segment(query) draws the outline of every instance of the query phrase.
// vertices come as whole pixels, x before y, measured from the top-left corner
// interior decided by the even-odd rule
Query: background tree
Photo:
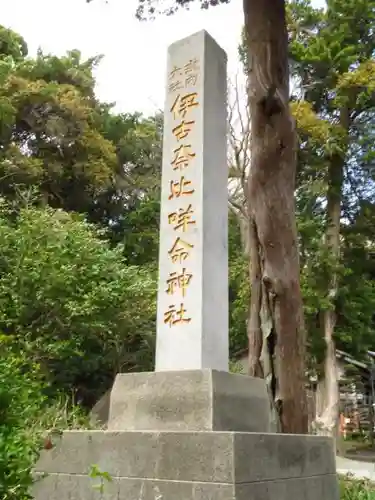
[[[0,35],[0,191],[8,199],[18,197],[18,193],[26,188],[36,188],[39,194],[39,201],[55,208],[84,213],[88,219],[107,229],[105,236],[114,243],[125,242],[124,251],[129,262],[138,264],[155,260],[157,252],[157,240],[159,213],[159,192],[161,161],[161,142],[162,116],[146,118],[139,114],[113,114],[113,105],[99,102],[94,93],[95,81],[93,72],[101,58],[96,56],[83,62],[79,51],[68,52],[66,56],[58,57],[39,52],[36,58],[27,57],[27,45],[17,33],[1,28]]]
[[[158,253],[160,193],[162,151],[162,132],[163,122],[161,114],[145,119],[140,114],[128,115],[115,115],[108,109],[101,114],[103,136],[115,145],[121,173],[117,175],[116,183],[102,194],[89,210],[89,217],[91,221],[98,223],[107,228],[106,236],[114,242],[123,242],[126,257],[129,263],[139,264],[156,262]]]
[[[246,196],[247,186],[247,179],[249,174],[251,159],[250,143],[251,141],[251,128],[250,111],[246,95],[246,78],[245,83],[241,82],[240,76],[236,75],[235,81],[229,81],[228,88],[228,123],[229,127],[228,140],[228,156],[229,178],[228,191],[229,189],[229,208],[236,215],[241,231],[241,244],[244,255],[249,255],[250,250],[249,231],[249,214],[248,197]]]
[[[299,92],[292,107],[297,119],[300,135],[299,174],[301,209],[310,213],[310,220],[314,219],[316,228],[315,239],[324,266],[319,278],[322,295],[314,320],[324,342],[321,354],[317,356],[320,376],[319,389],[320,403],[316,422],[320,432],[329,433],[334,432],[338,414],[339,399],[335,358],[335,341],[342,346],[347,344],[350,320],[347,312],[360,305],[355,297],[364,293],[372,305],[373,288],[368,274],[355,258],[355,253],[364,255],[371,241],[358,240],[354,245],[355,221],[367,205],[367,215],[374,201],[374,190],[372,164],[372,147],[375,80],[374,50],[375,4],[374,0],[365,0],[361,2],[334,0],[328,2],[326,11],[313,9],[309,1],[299,0],[291,3],[288,10],[291,61],[293,73],[297,80]],[[357,333],[351,350],[366,349],[365,331],[362,327]],[[308,246],[302,232],[303,249],[305,253],[304,266],[308,265]],[[367,321],[372,323],[372,314],[366,314]],[[302,207],[307,198],[308,193],[309,205]]]
[[[82,63],[79,51],[73,51],[65,57],[61,58],[39,54],[35,60],[28,58],[16,60],[10,54],[0,54],[1,66],[0,112],[2,117],[0,171],[0,191],[8,196],[16,193],[17,189],[38,185],[44,203],[70,210],[86,211],[96,196],[111,184],[117,167],[116,152],[113,145],[101,135],[98,125],[98,108],[94,94],[94,82],[92,71],[99,59],[95,58]]]
[[[373,283],[371,278],[372,258],[371,216],[373,203],[373,183],[371,138],[373,134],[372,114],[373,86],[371,73],[373,65],[373,27],[374,5],[372,1],[346,3],[342,2],[328,2],[328,10],[314,9],[308,0],[290,2],[287,12],[291,67],[294,80],[294,89],[291,102],[291,111],[296,119],[299,141],[297,179],[295,194],[299,234],[299,247],[303,293],[309,337],[309,364],[319,376],[318,392],[320,401],[316,423],[320,432],[330,433],[334,431],[338,406],[338,396],[334,344],[356,356],[362,356],[373,344]],[[332,156],[342,159],[342,178],[340,188],[332,188]],[[349,95],[351,100],[350,127],[345,129],[338,118]],[[333,225],[332,206],[339,200],[339,224]],[[364,211],[369,230],[362,233],[356,222],[358,217],[363,221]],[[332,252],[333,227],[336,227],[335,238],[339,245],[339,253]],[[240,55],[248,71],[247,53],[244,44],[240,49]],[[332,334],[332,317],[335,323],[335,334]],[[364,24],[358,21],[362,17],[368,21]]]

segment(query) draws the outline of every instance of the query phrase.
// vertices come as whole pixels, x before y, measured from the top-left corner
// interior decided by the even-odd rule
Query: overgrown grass
[[[348,475],[340,477],[340,500],[375,500],[375,483],[365,479],[360,480],[355,478],[351,475]]]
[[[53,433],[59,433],[66,429],[85,429],[90,427],[89,419],[80,407],[72,405],[67,396],[64,400],[62,396],[57,401],[41,406],[40,411],[35,413],[34,417],[24,424],[20,423],[15,426],[0,425],[0,500],[31,500],[30,492],[33,481],[32,471],[42,448],[46,446]]]

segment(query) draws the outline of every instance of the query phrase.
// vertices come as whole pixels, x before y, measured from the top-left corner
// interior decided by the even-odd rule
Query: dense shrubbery
[[[48,429],[61,429],[87,427],[88,422],[83,411],[77,406],[72,405],[68,399],[63,396],[50,400],[46,397],[47,383],[38,365],[29,360],[25,353],[21,350],[16,351],[10,347],[10,339],[1,334],[0,340],[0,500],[29,500],[30,496],[30,487],[33,481],[32,468],[37,458]]]
[[[152,346],[148,344],[149,334],[153,331],[154,311],[153,306],[154,283],[151,272],[125,265],[120,248],[110,249],[107,243],[98,238],[95,230],[80,218],[59,210],[28,208],[21,209],[16,217],[3,205],[0,223],[0,342],[0,500],[26,500],[31,482],[31,469],[40,448],[42,434],[46,429],[76,427],[85,422],[83,411],[71,404],[72,394],[78,394],[85,404],[99,397],[101,391],[107,388],[116,372],[125,369],[151,366]]]
[[[80,400],[88,404],[95,402],[102,392],[108,388],[116,372],[136,368],[152,368],[152,340],[150,336],[154,330],[154,295],[155,287],[152,273],[146,268],[140,268],[125,265],[120,247],[111,249],[106,242],[98,238],[97,232],[78,216],[69,214],[60,210],[22,208],[15,221],[5,206],[0,221],[0,329],[14,348],[22,349],[26,358],[38,364],[53,388],[57,390],[75,391]]]
[[[31,468],[37,455],[40,445],[38,433],[34,433],[35,421],[45,401],[42,393],[43,385],[39,368],[31,363],[26,366],[21,353],[16,354],[8,351],[7,343],[2,335],[0,347],[0,499],[5,500],[23,500],[29,498],[28,489],[32,481]]]

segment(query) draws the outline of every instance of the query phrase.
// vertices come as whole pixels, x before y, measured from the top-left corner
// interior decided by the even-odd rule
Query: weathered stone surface
[[[228,239],[227,234],[228,214],[227,165],[226,54],[204,30],[170,45],[168,52],[166,100],[165,104],[160,232],[158,308],[155,371],[197,369],[207,368],[228,371],[229,350],[228,345]],[[182,226],[182,221],[185,211],[189,211],[187,224]],[[173,252],[178,248],[183,248],[184,256]],[[186,281],[184,286],[179,278]]]
[[[265,383],[262,379],[213,370],[191,370],[175,372],[157,372],[126,374],[118,374],[111,393],[108,430],[177,430],[206,431],[210,430],[252,432],[270,432],[270,422],[269,399]]]
[[[46,500],[61,500],[61,494],[57,489],[57,485],[60,475],[56,474],[51,475],[35,474],[33,489],[33,492],[35,499]]]
[[[164,481],[133,479],[120,479],[119,499],[140,500],[211,500],[235,500],[234,491],[234,486],[229,484],[187,482],[173,481]]]
[[[287,479],[272,481],[251,483],[235,484],[235,500],[339,500],[339,494],[338,483],[336,474],[329,474],[327,475],[321,475],[313,477],[307,477]]]
[[[324,437],[277,434],[266,434],[234,433],[234,447],[236,459],[236,481],[242,483],[280,479],[305,477],[336,473],[335,455],[333,451],[332,441]]]
[[[109,389],[97,402],[92,409],[90,413],[90,422],[95,426],[99,426],[103,427],[107,426],[108,422],[111,391]]]
[[[88,475],[90,467],[94,463],[114,477],[133,477],[166,480],[227,483],[248,483],[335,474],[335,463],[332,442],[327,438],[320,437],[272,434],[217,432],[155,432],[66,431],[61,438],[56,438],[53,449],[43,451],[36,468],[38,472]]]
[[[303,478],[287,479],[263,482],[232,484],[205,482],[173,481],[138,478],[115,478],[110,482],[105,481],[102,493],[96,487],[100,482],[85,476],[74,474],[52,474],[46,478],[42,488],[42,483],[34,487],[35,500],[192,500],[338,500],[339,496],[337,478],[335,474]]]
[[[233,438],[231,433],[201,433],[147,432],[71,431],[64,433],[63,438],[57,438],[54,449],[44,451],[41,456],[36,468],[37,472],[76,474],[84,475],[88,473],[92,464],[97,464],[100,469],[115,477],[135,477],[170,480],[192,481],[233,482]]]
[[[87,475],[71,474],[56,474],[52,473],[34,485],[33,492],[35,499],[50,500],[119,500],[120,480],[114,477],[110,482],[104,480],[102,492],[98,487],[101,483],[100,479],[95,478],[91,478]]]
[[[338,500],[338,494],[333,447],[330,438],[273,434],[218,432],[146,432],[134,431],[122,432],[100,431],[70,431],[56,438],[52,449],[43,451],[35,471],[47,473],[47,477],[37,482],[34,489],[35,500],[99,500],[98,493],[92,486],[99,481],[89,478],[90,467],[94,464],[112,476],[113,481],[105,485],[105,500],[155,500],[158,494],[164,500],[272,500]]]

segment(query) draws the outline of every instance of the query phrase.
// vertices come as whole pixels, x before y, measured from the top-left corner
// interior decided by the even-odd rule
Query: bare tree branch
[[[234,212],[242,219],[248,219],[248,209],[246,197],[246,181],[250,165],[250,112],[247,97],[247,87],[245,75],[241,77],[237,74],[233,81],[228,81],[229,94],[228,99],[229,103],[228,110],[229,125],[228,136],[228,156],[229,178],[229,203],[234,208]]]

